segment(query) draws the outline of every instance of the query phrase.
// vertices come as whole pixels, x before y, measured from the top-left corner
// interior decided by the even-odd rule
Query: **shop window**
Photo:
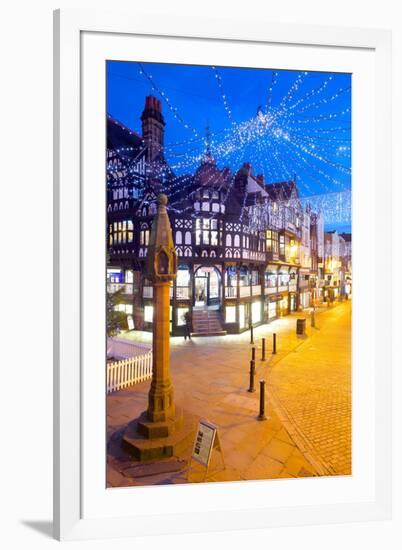
[[[176,285],[178,287],[188,287],[190,284],[190,274],[188,266],[182,265],[181,264],[178,268],[177,274]]]
[[[279,238],[279,254],[283,256],[285,255],[285,237],[284,235],[280,235]]]
[[[237,274],[235,266],[231,266],[226,269],[225,276],[225,285],[228,287],[236,287],[237,285]]]
[[[228,323],[235,323],[236,321],[236,306],[226,306],[225,313],[225,322]]]
[[[278,286],[287,286],[289,282],[289,273],[287,272],[281,271],[280,273],[279,271],[278,282]]]
[[[277,253],[278,251],[278,234],[276,231],[268,230],[266,232],[266,251],[269,252]]]
[[[269,302],[268,305],[268,318],[271,319],[276,318],[277,316],[277,302]]]
[[[250,274],[248,269],[246,266],[242,266],[240,269],[239,274],[239,282],[240,286],[245,286],[250,285]]]
[[[259,274],[258,270],[252,270],[251,275],[251,284],[254,285],[258,285],[259,283]]]
[[[147,322],[152,323],[153,321],[153,306],[151,305],[146,305],[144,308],[144,321]]]
[[[256,301],[252,303],[251,314],[252,319],[252,323],[257,323],[261,321],[261,303],[260,301]]]
[[[239,304],[239,325],[240,329],[244,328],[245,326],[245,307],[242,303],[240,306]]]

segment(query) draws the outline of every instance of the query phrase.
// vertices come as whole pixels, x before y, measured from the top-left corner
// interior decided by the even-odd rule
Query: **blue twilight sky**
[[[192,173],[199,164],[208,142],[219,167],[228,166],[235,172],[244,162],[251,162],[254,174],[264,173],[266,182],[284,181],[295,177],[301,197],[323,211],[327,229],[350,230],[351,218],[351,75],[344,74],[264,69],[218,67],[109,61],[107,65],[107,113],[128,127],[141,134],[141,117],[146,95],[154,95],[162,101],[162,108],[166,123],[165,136],[165,156],[176,174]],[[210,135],[207,139],[207,125]]]

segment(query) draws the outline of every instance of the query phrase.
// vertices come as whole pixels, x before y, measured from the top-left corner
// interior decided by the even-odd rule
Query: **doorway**
[[[200,267],[196,270],[194,282],[195,282],[195,287],[194,306],[197,307],[219,306],[221,301],[221,283],[219,271],[214,266],[209,267]]]
[[[208,281],[206,276],[197,275],[195,278],[195,307],[203,307],[207,305]]]

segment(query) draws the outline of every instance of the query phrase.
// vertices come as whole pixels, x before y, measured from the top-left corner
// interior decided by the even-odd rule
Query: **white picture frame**
[[[64,10],[54,13],[54,237],[55,243],[54,374],[54,534],[59,540],[258,528],[277,526],[389,519],[391,512],[391,308],[380,290],[383,265],[392,265],[389,237],[391,233],[391,36],[389,31],[278,24],[260,18],[252,20],[236,19],[140,16],[115,12]],[[88,351],[102,334],[102,316],[87,330],[94,313],[83,303],[95,305],[103,290],[103,277],[89,290],[87,283],[88,241],[104,224],[103,195],[88,204],[88,194],[97,189],[84,184],[93,163],[101,167],[105,157],[97,158],[103,142],[100,135],[90,152],[84,135],[92,118],[87,118],[83,80],[95,78],[95,74],[82,75],[89,66],[95,71],[106,51],[118,40],[121,48],[131,48],[126,42],[132,38],[146,39],[150,44],[159,40],[187,41],[187,55],[208,56],[208,42],[239,48],[249,45],[302,49],[307,57],[321,50],[336,58],[336,52],[359,53],[368,60],[367,66],[374,83],[374,90],[359,89],[356,101],[363,101],[369,94],[374,108],[373,118],[367,129],[367,147],[356,154],[366,156],[371,169],[364,173],[364,164],[357,157],[357,167],[362,166],[358,181],[367,179],[367,186],[353,188],[353,217],[359,221],[360,241],[354,238],[354,290],[354,351],[359,363],[367,362],[367,385],[363,376],[354,391],[361,392],[362,409],[354,411],[354,449],[371,449],[367,455],[357,452],[363,472],[359,485],[340,477],[322,481],[333,488],[332,502],[322,487],[317,489],[314,500],[292,497],[295,504],[289,505],[288,481],[265,482],[247,482],[247,497],[240,508],[229,504],[236,493],[244,491],[239,484],[220,483],[189,487],[141,488],[115,490],[112,498],[102,499],[93,487],[101,487],[102,462],[91,456],[91,447],[98,449],[104,435],[103,412],[95,407],[92,392],[103,392],[104,380],[101,369],[91,388],[86,377],[91,371]],[[95,253],[93,265],[102,265],[103,233]],[[263,507],[261,488],[275,498],[278,503]],[[364,260],[370,253],[370,273],[365,273]],[[203,41],[205,52],[197,54],[196,41]],[[207,508],[212,495],[220,509]],[[93,64],[86,64],[87,51],[95,56]],[[361,432],[367,439],[366,447],[358,441]],[[160,507],[151,508],[157,492]],[[103,37],[109,41],[104,51],[100,41]],[[93,504],[94,499],[105,509],[100,512]],[[99,183],[102,172],[97,172],[92,179]],[[294,481],[307,484],[315,483],[315,479]],[[193,509],[195,495],[202,506]],[[98,38],[94,42],[85,42],[88,35]],[[133,503],[140,503],[145,508],[135,510]],[[97,354],[104,356],[101,340]],[[178,505],[184,499],[186,512]],[[354,128],[354,139],[361,129]],[[307,493],[305,484],[300,493]],[[154,491],[150,500],[149,489]]]

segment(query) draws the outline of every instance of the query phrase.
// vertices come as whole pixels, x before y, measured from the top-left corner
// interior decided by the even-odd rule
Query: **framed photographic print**
[[[389,518],[391,497],[390,446],[390,303],[382,288],[384,268],[392,262],[387,236],[390,230],[390,34],[386,31],[279,25],[264,21],[143,17],[75,10],[55,12],[55,537],[65,539],[189,532],[201,529],[218,530]]]

